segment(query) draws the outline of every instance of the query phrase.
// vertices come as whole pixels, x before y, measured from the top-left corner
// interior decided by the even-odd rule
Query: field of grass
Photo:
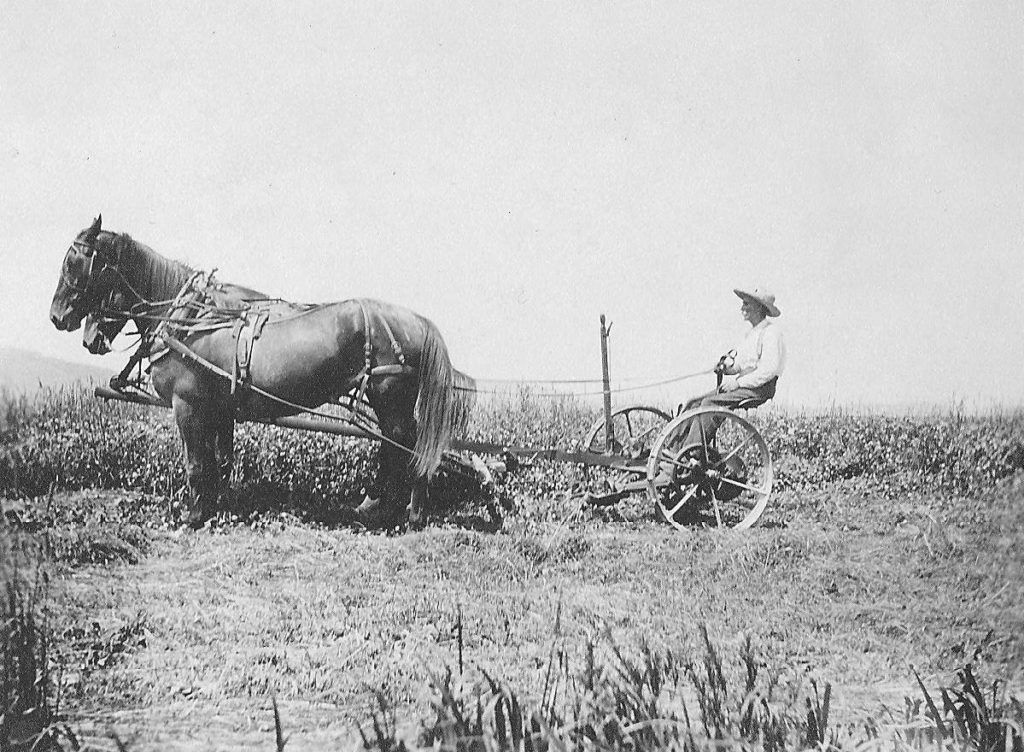
[[[363,442],[254,426],[238,429],[237,498],[216,525],[197,533],[181,530],[184,479],[169,414],[149,408],[101,403],[82,391],[68,390],[0,404],[4,582],[34,596],[41,631],[48,635],[49,692],[67,729],[95,748],[116,749],[111,732],[130,749],[275,748],[275,703],[288,750],[350,748],[365,734],[372,745],[448,743],[475,733],[485,740],[512,739],[513,718],[535,719],[537,738],[593,748],[665,748],[716,735],[773,750],[834,743],[918,744],[942,717],[955,736],[957,699],[975,677],[989,716],[1024,714],[1012,700],[1024,685],[1024,416],[1019,411],[973,417],[952,412],[910,416],[762,411],[756,418],[778,463],[777,492],[757,529],[741,532],[696,529],[680,533],[658,524],[641,498],[605,510],[581,509],[580,496],[600,480],[600,471],[539,461],[504,480],[504,524],[495,530],[476,492],[454,477],[438,480],[430,527],[414,533],[367,533],[337,524],[370,481],[376,448]],[[595,411],[572,401],[541,400],[525,391],[479,406],[472,431],[482,439],[569,447],[580,439]],[[13,595],[4,611],[10,622],[17,610]]]

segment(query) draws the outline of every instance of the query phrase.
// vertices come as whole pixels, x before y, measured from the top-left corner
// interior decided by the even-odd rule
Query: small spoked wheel
[[[659,409],[647,406],[631,406],[615,410],[611,415],[612,429],[611,445],[606,445],[604,418],[597,420],[586,434],[583,446],[586,451],[595,453],[620,455],[627,459],[638,460],[646,460],[657,437],[671,418],[669,414]]]
[[[731,410],[714,407],[702,407],[682,413],[667,425],[654,442],[647,464],[647,489],[658,514],[677,529],[697,525],[746,529],[756,522],[766,508],[773,481],[773,468],[767,444],[751,423]]]

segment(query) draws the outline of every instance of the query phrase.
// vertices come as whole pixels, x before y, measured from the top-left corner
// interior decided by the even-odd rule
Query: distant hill
[[[0,348],[0,388],[15,393],[33,393],[41,387],[52,387],[80,383],[106,383],[116,369],[110,367],[92,366],[49,357],[33,351],[11,348]]]

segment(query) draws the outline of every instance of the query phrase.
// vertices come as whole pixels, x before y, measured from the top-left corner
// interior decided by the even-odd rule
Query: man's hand
[[[720,388],[721,393],[726,393],[734,391],[740,388],[737,376],[727,376],[723,378]]]
[[[735,360],[735,350],[732,350],[727,353],[723,354],[720,358],[714,369],[715,374],[723,374],[733,367]]]

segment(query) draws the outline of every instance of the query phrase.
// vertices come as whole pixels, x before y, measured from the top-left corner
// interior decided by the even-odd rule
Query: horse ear
[[[102,216],[100,213],[87,231],[86,239],[90,242],[94,241],[97,237],[101,229],[102,220]]]

